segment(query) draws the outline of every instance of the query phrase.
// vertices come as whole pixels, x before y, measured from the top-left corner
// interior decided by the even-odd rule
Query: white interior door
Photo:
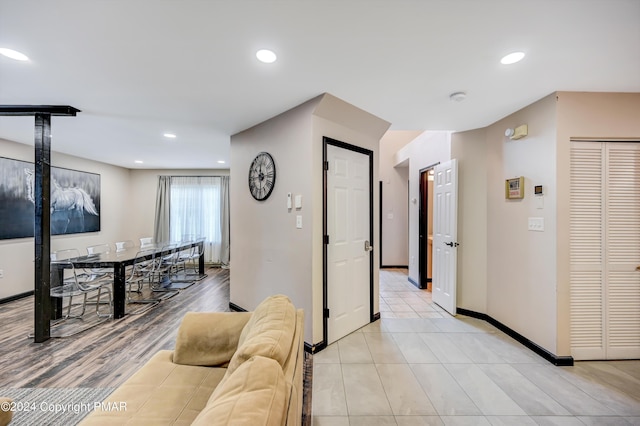
[[[457,249],[457,160],[453,159],[434,168],[434,195],[433,200],[434,206],[433,229],[433,261],[432,300],[452,315],[456,315]]]
[[[327,175],[327,229],[329,240],[327,247],[327,291],[329,315],[327,323],[328,345],[367,324],[370,318],[370,266],[372,259],[370,244],[370,182],[369,155],[327,144],[327,153],[328,168]]]
[[[593,359],[640,359],[640,272],[636,269],[640,264],[640,143],[572,142],[571,149],[570,259],[571,273],[571,341],[572,355],[576,360]]]

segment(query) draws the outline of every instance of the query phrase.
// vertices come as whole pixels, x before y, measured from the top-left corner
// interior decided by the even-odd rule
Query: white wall
[[[54,152],[51,156],[53,166],[101,174],[101,228],[100,232],[55,236],[51,236],[51,251],[76,247],[82,251],[90,245],[129,239],[134,230],[131,224],[131,212],[126,207],[129,202],[129,193],[130,173],[127,169]],[[34,238],[22,238],[24,239],[0,240],[0,267],[4,272],[4,278],[0,280],[0,299],[34,290]],[[34,147],[0,139],[0,156],[25,161],[34,161]]]
[[[381,238],[382,246],[382,266],[409,266],[409,240],[408,199],[409,171],[408,167],[397,167],[394,161],[396,152],[423,133],[418,131],[387,131],[380,141],[380,153],[379,160],[380,174],[379,178],[382,183],[382,234]]]
[[[451,141],[449,132],[424,132],[395,154],[394,161],[396,165],[409,161],[409,278],[415,283],[419,283],[419,223],[420,191],[419,186],[420,170],[437,163],[451,160]]]

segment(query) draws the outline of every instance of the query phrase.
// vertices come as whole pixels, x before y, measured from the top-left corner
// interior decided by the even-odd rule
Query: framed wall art
[[[86,172],[55,167],[51,167],[51,234],[55,235],[94,232],[100,231],[100,175]],[[9,239],[34,237],[34,163],[0,157],[0,239]]]

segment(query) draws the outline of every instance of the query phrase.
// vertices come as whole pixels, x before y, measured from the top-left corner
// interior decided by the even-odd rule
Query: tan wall
[[[458,243],[459,241],[457,264],[457,306],[463,308],[482,313],[487,313],[487,174],[488,170],[486,132],[485,128],[471,131],[456,133],[451,134],[451,157],[458,159]]]
[[[569,301],[569,196],[570,192],[569,179],[569,170],[570,162],[569,151],[571,138],[610,139],[632,139],[640,142],[640,93],[601,93],[557,92],[557,115],[557,215],[557,259],[558,264],[557,275],[557,316],[558,320],[557,349],[559,355],[570,355],[570,324],[569,320],[570,310]]]
[[[487,314],[551,352],[556,354],[556,203],[556,95],[550,95],[486,128],[488,155],[487,203],[488,207],[487,233],[488,237]],[[525,197],[521,200],[505,200],[505,178],[525,177]],[[504,136],[505,128],[528,124],[529,135],[521,140],[511,140]],[[528,231],[528,217],[544,217],[544,232]],[[544,185],[544,209],[538,209],[533,193],[533,185]]]
[[[245,309],[252,310],[267,296],[275,294],[286,294],[296,306],[305,310],[305,341],[310,341],[313,314],[311,289],[312,275],[312,239],[314,199],[312,189],[311,158],[312,112],[319,99],[315,99],[231,137],[231,170],[230,181],[231,237],[230,301]],[[276,164],[276,182],[272,193],[267,200],[260,202],[251,197],[248,187],[248,169],[253,160],[260,151],[270,152]],[[302,196],[302,209],[287,211],[287,192]],[[296,214],[303,217],[303,229],[296,229]]]
[[[126,207],[129,202],[129,192],[130,174],[128,169],[122,168],[63,154],[52,152],[52,166],[60,167],[101,174],[101,232],[51,236],[51,251],[77,247],[82,253],[87,246],[108,242],[113,242],[126,239],[134,232],[130,222],[131,212]],[[34,238],[28,238],[9,240],[0,240],[0,267],[4,272],[4,278],[0,279],[0,299],[34,290]],[[32,146],[4,140],[0,140],[0,156],[25,161],[34,162],[34,150]]]
[[[374,151],[374,179],[378,179],[378,168],[377,164],[379,139],[388,127],[387,123],[328,94],[324,94],[280,115],[231,137],[231,302],[251,311],[267,295],[278,293],[287,294],[297,306],[305,310],[305,342],[315,344],[323,341],[322,219],[323,215],[322,184],[323,135]],[[277,169],[275,189],[268,200],[261,202],[254,201],[247,188],[247,175],[249,165],[259,151],[267,151],[274,157]],[[303,197],[303,209],[287,211],[286,204],[287,191]],[[375,307],[377,311],[378,279],[378,261],[374,265]],[[296,229],[296,215],[302,215],[303,229]],[[377,189],[374,193],[374,203],[378,202]],[[377,232],[374,236],[374,249],[378,238]],[[372,137],[370,132],[377,133],[378,137]],[[378,220],[377,212],[373,221]]]
[[[383,183],[382,196],[382,234],[381,238],[382,244],[382,266],[409,265],[409,243],[408,198],[409,172],[408,167],[395,167],[394,154],[422,133],[417,131],[388,131],[380,141],[380,154],[379,159],[380,179]]]

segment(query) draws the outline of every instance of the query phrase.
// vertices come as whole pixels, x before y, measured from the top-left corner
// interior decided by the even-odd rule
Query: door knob
[[[444,244],[450,247],[458,247],[459,245],[459,243],[455,242],[445,242]]]
[[[373,249],[373,248],[368,240],[365,240],[364,245],[364,250],[367,251],[372,251]]]

